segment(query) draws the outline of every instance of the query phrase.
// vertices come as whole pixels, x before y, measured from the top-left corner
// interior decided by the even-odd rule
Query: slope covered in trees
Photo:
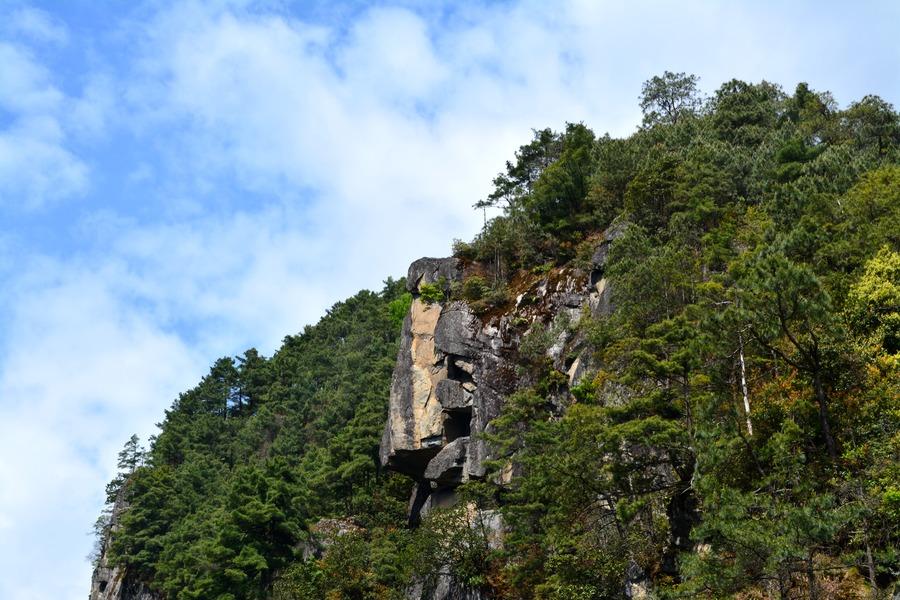
[[[264,598],[277,572],[295,559],[310,523],[324,516],[351,515],[378,519],[383,512],[402,515],[406,504],[397,502],[389,480],[379,475],[377,451],[401,322],[410,301],[402,282],[388,280],[382,293],[363,292],[334,306],[318,324],[286,338],[281,349],[269,360],[251,350],[236,359],[220,358],[196,387],[182,394],[168,411],[143,465],[119,464],[129,475],[122,491],[129,505],[112,545],[115,563],[125,566],[130,577],[146,581],[166,598]],[[112,504],[124,479],[116,478],[109,491]]]
[[[458,244],[457,252],[492,264],[497,287],[518,270],[575,261],[594,249],[587,234],[617,223],[626,233],[612,245],[607,269],[615,310],[609,318],[581,321],[598,368],[570,393],[572,405],[561,413],[547,402],[545,389],[524,390],[510,399],[494,436],[522,474],[500,490],[500,508],[511,528],[500,571],[514,588],[536,590],[538,597],[617,597],[629,568],[647,575],[661,594],[721,597],[742,593],[781,597],[856,597],[851,572],[877,590],[896,578],[898,566],[900,439],[897,327],[900,247],[900,129],[893,108],[871,95],[839,111],[830,96],[799,85],[791,96],[769,83],[728,82],[703,104],[696,98],[695,78],[668,73],[644,86],[645,125],[629,139],[596,138],[581,123],[561,133],[539,132],[501,176],[488,203],[504,202],[504,210],[471,245]]]
[[[416,530],[405,525],[411,480],[379,471],[377,454],[400,323],[410,300],[393,281],[379,294],[364,292],[334,307],[320,323],[291,338],[271,360],[251,352],[217,362],[202,383],[176,400],[142,465],[119,484],[129,505],[113,543],[114,559],[167,598],[402,598],[415,582],[423,589],[443,569],[484,597],[518,599],[617,598],[646,589],[660,597],[850,598],[888,596],[900,572],[900,171],[900,120],[889,103],[870,95],[841,110],[830,96],[799,84],[791,95],[773,84],[730,81],[702,100],[690,75],[667,73],[646,83],[642,91],[643,126],[628,139],[598,138],[582,123],[538,131],[495,180],[494,192],[477,205],[502,209],[471,243],[456,242],[453,253],[479,270],[449,292],[487,317],[514,314],[518,282],[565,267],[587,271],[603,230],[618,231],[604,268],[615,310],[601,317],[586,315],[575,324],[590,366],[574,383],[545,359],[554,336],[535,325],[522,337],[518,359],[530,382],[508,398],[488,437],[494,453],[493,472],[462,487],[466,504],[430,514]],[[306,552],[309,532],[324,517],[350,518],[322,554]],[[472,506],[501,513],[505,530],[502,548],[490,543],[490,532],[471,526]],[[437,287],[422,292],[441,300],[445,292]]]

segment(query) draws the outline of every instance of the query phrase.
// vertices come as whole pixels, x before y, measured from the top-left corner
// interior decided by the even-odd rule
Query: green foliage
[[[444,281],[439,281],[432,283],[421,283],[419,286],[419,294],[422,301],[428,304],[443,302],[446,298],[445,290],[446,284]]]
[[[451,248],[452,256],[466,260],[473,260],[476,258],[477,250],[473,245],[462,240],[454,239]]]
[[[866,263],[864,272],[860,278],[850,289],[847,300],[847,316],[852,327],[860,334],[868,337],[887,352],[893,354],[900,352],[900,253],[890,250],[886,245],[870,260]]]
[[[401,328],[403,321],[408,313],[412,303],[412,295],[408,292],[406,292],[393,300],[388,305],[388,310],[392,321],[398,330]]]
[[[277,575],[299,561],[298,551],[308,538],[308,525],[323,517],[351,514],[380,526],[399,523],[403,512],[391,498],[408,495],[408,484],[379,474],[377,453],[401,322],[412,301],[403,281],[388,280],[382,293],[363,292],[333,307],[317,325],[307,327],[301,335],[287,337],[281,349],[269,360],[250,350],[237,359],[221,358],[195,388],[181,395],[173,404],[145,460],[134,437],[120,456],[128,508],[113,539],[113,559],[168,598],[267,598]]]
[[[483,298],[489,290],[489,286],[483,277],[476,275],[474,275],[467,278],[462,282],[461,293],[463,299],[470,302],[479,300]]]
[[[892,105],[875,95],[867,95],[859,101],[852,103],[845,113],[845,117],[850,130],[850,135],[856,144],[861,148],[874,150],[880,156],[886,154],[890,148],[900,145],[900,121]]]
[[[697,88],[699,78],[695,75],[665,71],[662,76],[655,76],[643,84],[639,103],[644,115],[644,125],[650,125],[662,123],[675,124],[679,119],[695,115],[701,104]]]
[[[560,135],[548,128],[541,130],[533,130],[533,138],[531,142],[520,147],[515,153],[516,163],[507,162],[505,172],[498,175],[493,182],[495,189],[487,198],[475,204],[475,208],[480,208],[499,205],[511,209],[519,205],[530,193],[543,171],[557,159],[561,152],[561,140]]]
[[[562,150],[557,160],[545,167],[534,184],[530,194],[522,199],[526,216],[542,230],[553,236],[567,241],[573,230],[583,230],[590,221],[590,214],[586,210],[585,202],[594,168],[595,160],[594,152],[595,138],[593,132],[582,124],[568,124],[565,132],[561,137]]]
[[[468,276],[461,284],[455,284],[452,296],[466,301],[475,314],[483,314],[493,309],[503,307],[510,302],[511,298],[508,290],[504,283],[500,282],[490,285],[482,276],[476,275]]]
[[[660,594],[708,597],[842,597],[862,594],[861,586],[885,587],[900,567],[897,546],[898,352],[896,327],[900,174],[897,165],[896,113],[884,102],[870,97],[841,113],[829,95],[799,84],[791,97],[770,83],[728,82],[699,110],[692,77],[668,73],[647,83],[642,98],[647,125],[629,139],[595,141],[594,170],[582,204],[573,204],[564,228],[526,207],[538,200],[539,180],[521,196],[522,212],[513,207],[486,228],[484,237],[516,220],[530,223],[533,248],[554,241],[556,253],[515,254],[515,245],[498,246],[493,261],[534,269],[550,256],[561,263],[574,240],[582,268],[589,268],[599,229],[617,219],[628,224],[612,245],[602,274],[612,292],[612,315],[581,320],[574,350],[591,369],[571,388],[545,355],[558,336],[554,326],[534,325],[518,346],[522,380],[529,387],[510,396],[486,437],[496,456],[481,494],[497,504],[509,529],[493,578],[495,594],[504,598],[619,598],[631,577],[649,577]],[[851,564],[865,580],[835,580]]]

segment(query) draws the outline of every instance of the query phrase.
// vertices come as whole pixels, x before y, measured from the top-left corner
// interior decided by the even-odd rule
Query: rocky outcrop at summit
[[[423,257],[413,262],[409,267],[406,281],[407,289],[412,293],[418,293],[421,284],[435,284],[440,282],[444,283],[446,291],[449,291],[449,285],[453,282],[461,279],[463,270],[463,262],[456,258],[433,258]]]
[[[490,431],[490,422],[499,415],[505,398],[528,383],[529,374],[518,372],[520,340],[536,328],[548,328],[555,336],[547,354],[559,371],[567,373],[573,385],[588,370],[590,357],[578,353],[580,342],[574,326],[586,311],[596,316],[612,311],[609,288],[604,273],[610,244],[625,231],[623,225],[611,229],[600,238],[588,272],[570,268],[552,269],[548,274],[519,281],[515,303],[490,315],[476,314],[468,303],[458,300],[427,303],[420,293],[422,284],[442,284],[447,297],[476,267],[455,258],[421,258],[410,265],[407,286],[415,298],[404,323],[399,354],[392,381],[389,414],[381,445],[381,461],[386,467],[408,474],[420,483],[411,503],[410,519],[413,523],[439,499],[442,505],[455,501],[454,488],[467,480],[486,476],[485,462],[492,457],[482,434]]]
[[[381,445],[381,462],[388,468],[405,473],[418,482],[410,502],[410,523],[414,525],[433,508],[451,506],[457,502],[456,488],[465,481],[486,477],[486,462],[493,457],[483,434],[490,431],[492,420],[499,416],[505,399],[521,387],[531,385],[530,374],[520,370],[520,341],[532,331],[548,330],[554,338],[546,353],[558,370],[568,374],[573,384],[589,369],[590,357],[579,354],[581,342],[574,326],[586,311],[598,316],[610,312],[609,287],[604,276],[608,247],[614,236],[602,238],[589,272],[570,268],[554,269],[545,275],[519,281],[515,302],[490,314],[476,314],[467,302],[451,299],[453,293],[476,266],[467,266],[457,259],[421,258],[410,265],[407,286],[414,298],[403,326],[401,344],[392,380],[389,414]],[[407,596],[412,600],[478,600],[482,596],[446,575],[432,591],[412,589]],[[446,301],[429,303],[423,298],[421,285],[441,284]],[[501,527],[498,514],[490,517],[499,539]]]

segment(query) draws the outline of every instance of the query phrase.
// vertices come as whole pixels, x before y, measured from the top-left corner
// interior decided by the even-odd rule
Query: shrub
[[[419,285],[420,298],[426,303],[431,304],[437,302],[441,302],[444,298],[444,291],[436,284],[426,284],[428,283]]]
[[[410,293],[406,292],[389,303],[388,308],[391,320],[395,325],[398,330],[401,327],[404,319],[409,311],[412,301],[412,297]]]
[[[489,287],[484,278],[478,275],[474,275],[469,277],[463,282],[461,292],[463,299],[469,302],[479,300],[484,297],[489,290]]]

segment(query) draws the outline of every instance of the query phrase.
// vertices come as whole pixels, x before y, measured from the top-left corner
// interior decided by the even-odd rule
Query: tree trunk
[[[819,371],[820,370],[816,369],[813,379],[814,386],[818,407],[820,423],[825,440],[829,455],[832,460],[837,460],[837,454],[835,442],[830,429],[827,410],[827,400]]]
[[[866,535],[866,558],[869,581],[872,589],[872,596],[873,600],[877,600],[878,594],[878,589],[875,577],[875,567],[870,545],[868,541],[868,535]]]
[[[779,569],[778,574],[779,600],[788,600],[789,596],[789,586],[787,586],[785,580],[786,576],[783,570]]]
[[[810,553],[806,560],[806,572],[807,576],[810,600],[818,600],[818,593],[813,565],[812,553]]]
[[[748,435],[752,437],[753,433],[752,423],[750,413],[751,412],[748,388],[746,377],[746,370],[744,354],[744,348],[742,336],[739,332],[739,358],[741,373],[741,383]]]

